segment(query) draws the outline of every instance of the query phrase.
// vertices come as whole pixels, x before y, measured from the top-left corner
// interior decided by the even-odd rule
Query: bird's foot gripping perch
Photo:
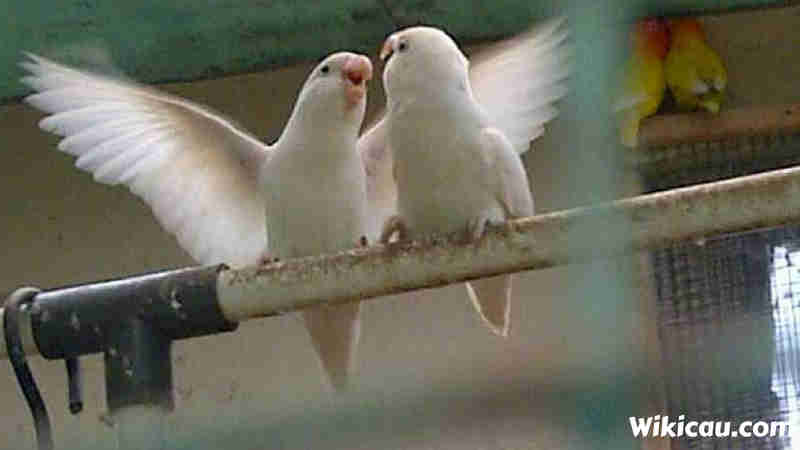
[[[465,243],[471,243],[478,242],[486,236],[488,231],[492,229],[507,233],[512,233],[515,229],[513,220],[520,217],[509,215],[508,220],[494,221],[483,216],[474,219],[468,222],[465,235]]]
[[[480,240],[486,233],[487,228],[491,224],[489,220],[483,217],[479,217],[472,220],[467,224],[467,228],[465,236],[465,243],[476,242]]]
[[[380,244],[388,244],[391,240],[392,236],[396,233],[398,242],[403,242],[409,240],[409,235],[407,226],[404,220],[398,215],[394,215],[387,219],[383,226],[379,240]]]

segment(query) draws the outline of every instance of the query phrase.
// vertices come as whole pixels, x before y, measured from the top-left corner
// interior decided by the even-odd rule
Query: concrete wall
[[[293,315],[244,323],[236,333],[175,343],[174,356],[177,409],[167,423],[176,448],[529,448],[579,447],[588,436],[579,424],[566,426],[571,417],[599,416],[615,400],[613,384],[627,366],[637,366],[654,350],[651,301],[646,281],[639,291],[641,308],[633,311],[606,311],[591,298],[574,299],[569,293],[571,281],[589,271],[626,271],[629,261],[547,270],[523,275],[516,287],[511,338],[500,341],[482,327],[460,285],[366,303],[358,369],[352,392],[339,397],[330,394],[301,322]],[[172,238],[160,230],[146,206],[124,189],[100,185],[72,167],[72,158],[55,151],[56,139],[36,129],[40,115],[27,106],[15,104],[0,108],[0,203],[5,213],[0,224],[0,292],[28,283],[45,288],[192,264]],[[739,105],[800,101],[800,67],[793,49],[800,40],[800,8],[731,14],[707,19],[708,33],[730,67],[731,103]],[[309,66],[303,65],[274,71],[186,84],[166,85],[163,89],[209,105],[236,118],[256,134],[274,139],[281,129]],[[102,357],[85,357],[86,411],[75,418],[66,413],[64,364],[35,357],[31,362],[51,411],[58,448],[110,448],[114,433],[98,418],[105,408]],[[560,157],[557,134],[569,131],[558,124],[527,159],[539,211],[570,207],[572,181],[559,175],[570,162]],[[7,362],[0,374],[0,449],[32,448],[32,424]],[[370,112],[377,110],[380,83],[374,81]],[[564,403],[587,409],[576,416]],[[623,345],[607,336],[630,336]],[[585,406],[597,404],[596,415]],[[608,314],[598,323],[595,314]]]

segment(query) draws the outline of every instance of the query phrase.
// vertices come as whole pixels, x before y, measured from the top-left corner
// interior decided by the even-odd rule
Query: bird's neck
[[[348,147],[352,150],[357,140],[359,127],[363,116],[363,105],[358,105],[350,109],[340,105],[305,104],[305,102],[298,102],[276,145],[289,144],[293,147],[298,146],[321,151],[330,151],[344,147]]]
[[[690,31],[688,32],[674,33],[672,37],[671,46],[672,48],[687,47],[694,46],[705,42],[703,35]]]
[[[666,56],[666,52],[664,52],[659,48],[652,45],[645,44],[635,47],[634,52],[637,58],[642,60],[653,61],[653,62],[658,61],[664,60]]]
[[[635,42],[633,50],[637,55],[638,57],[651,59],[665,59],[668,51],[668,43],[652,38],[644,38]]]
[[[673,22],[670,28],[671,36],[673,43],[677,40],[686,39],[705,41],[705,33],[701,24],[697,20],[691,19],[684,19]]]
[[[341,159],[342,155],[355,152],[358,134],[358,125],[329,116],[312,118],[294,114],[289,121],[282,135],[276,143],[277,148],[289,148],[302,153],[293,155],[294,158],[301,158],[307,156],[318,161],[322,158]]]
[[[448,112],[473,98],[468,80],[460,80],[443,84],[433,83],[422,84],[406,87],[402,87],[395,92],[387,92],[387,104],[389,109],[402,110],[412,110],[422,112]]]

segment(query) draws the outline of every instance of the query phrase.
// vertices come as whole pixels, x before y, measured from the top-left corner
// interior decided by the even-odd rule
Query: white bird
[[[543,133],[545,124],[558,114],[553,104],[567,93],[563,83],[568,74],[566,45],[567,32],[560,18],[501,45],[470,70],[468,61],[450,36],[441,30],[429,27],[411,27],[388,36],[380,56],[386,62],[383,77],[387,98],[387,113],[358,143],[368,171],[368,197],[372,207],[371,228],[386,219],[381,241],[388,241],[395,231],[400,231],[403,239],[463,230],[471,240],[483,235],[486,225],[533,214],[533,202],[526,173],[519,155],[528,150],[531,141]],[[504,275],[466,283],[469,297],[485,322],[495,334],[506,336],[509,332],[511,275]],[[382,180],[394,174],[396,186]]]
[[[58,145],[58,149],[78,157],[76,166],[93,174],[96,181],[108,184],[125,184],[149,205],[163,228],[175,235],[180,245],[200,264],[226,263],[236,267],[254,265],[265,259],[316,255],[356,247],[367,232],[365,172],[355,146],[365,110],[366,83],[372,77],[372,65],[366,56],[342,52],[328,56],[309,74],[282,135],[273,145],[266,145],[229,120],[207,108],[154,89],[73,69],[32,54],[21,65],[31,73],[21,80],[38,92],[27,97],[26,102],[51,115],[39,122],[42,129],[65,137]],[[359,303],[331,307],[318,307],[304,311],[304,320],[314,346],[334,388],[345,388],[360,330]]]

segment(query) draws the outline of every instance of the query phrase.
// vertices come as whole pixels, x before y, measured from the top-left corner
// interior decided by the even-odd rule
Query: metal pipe
[[[45,291],[38,294],[31,310],[31,321],[34,338],[40,353],[46,358],[57,359],[80,356],[107,350],[114,335],[134,317],[157,325],[166,338],[173,340],[234,330],[237,324],[226,321],[221,313],[215,291],[218,272],[225,266],[207,266],[165,271]]]
[[[113,330],[105,356],[106,401],[117,432],[117,450],[162,450],[167,448],[164,433],[165,417],[174,407],[173,394],[171,348],[171,339],[163,334],[157,324],[135,317],[121,324],[118,329]]]
[[[457,237],[448,237],[422,242],[356,249],[332,255],[294,259],[262,266],[222,270],[217,277],[217,293],[222,313],[227,320],[237,322],[251,318],[275,315],[316,305],[341,303],[443,285],[503,273],[546,268],[576,262],[613,257],[630,251],[659,248],[673,243],[716,235],[773,227],[800,221],[800,166],[631,198],[595,206],[555,212],[517,220],[502,228],[492,229],[477,243],[465,243]],[[618,229],[620,224],[625,224],[630,236],[622,242],[602,237]],[[5,351],[0,348],[0,357],[5,357]],[[584,240],[574,238],[581,235],[586,236]]]
[[[36,345],[33,335],[29,311],[25,310],[20,312],[20,317],[19,324],[23,347],[26,355],[34,355],[39,353],[38,347]],[[0,332],[0,358],[7,358],[6,343],[4,333]],[[3,324],[4,309],[0,307],[0,324]]]
[[[223,271],[219,274],[217,291],[223,315],[230,321],[239,321],[254,317],[273,315],[321,304],[332,304],[439,286],[502,273],[546,268],[571,263],[616,256],[629,251],[659,248],[673,243],[727,233],[740,232],[800,221],[800,167],[785,169],[620,200],[596,206],[549,213],[515,221],[502,229],[491,231],[477,243],[458,242],[457,238],[441,239],[428,242],[357,249],[333,255],[290,260],[259,267]],[[619,233],[620,224],[628,229],[628,238],[621,241],[603,237]]]

